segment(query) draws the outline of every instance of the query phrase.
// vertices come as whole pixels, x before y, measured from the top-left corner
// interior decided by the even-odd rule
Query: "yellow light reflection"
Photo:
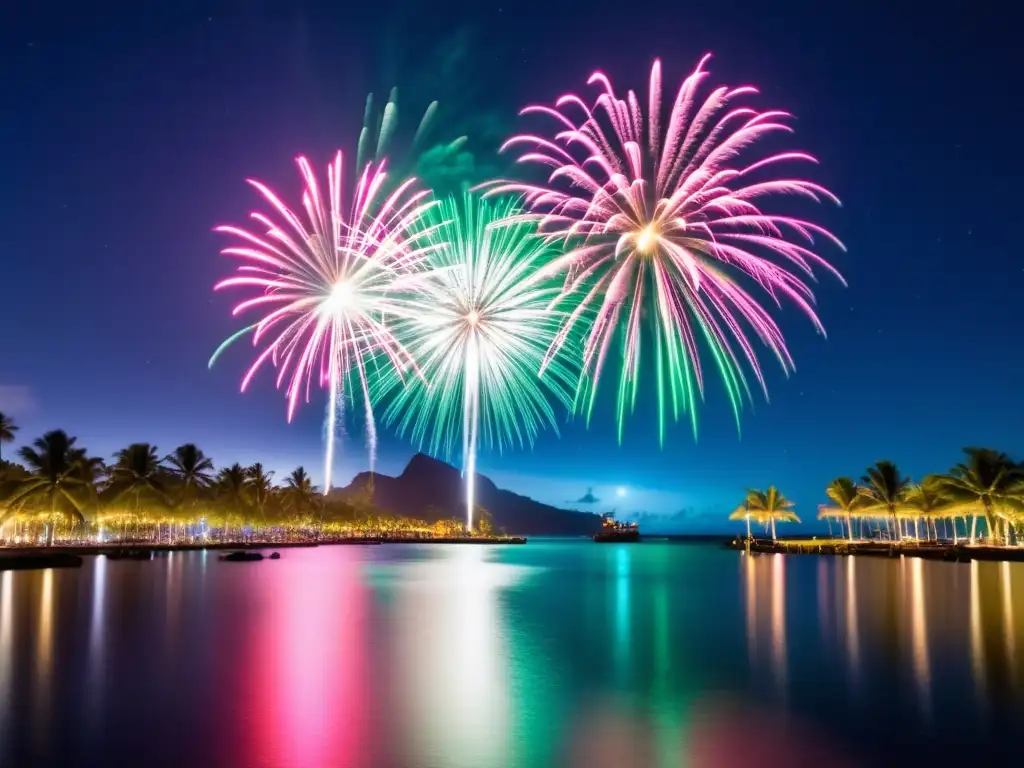
[[[1010,562],[1005,561],[1000,564],[1001,568],[1000,576],[1003,602],[1003,615],[1004,629],[1003,633],[1011,680],[1013,685],[1017,685],[1017,662],[1015,628],[1012,595],[1012,586],[1010,573]]]
[[[855,681],[859,680],[860,656],[860,644],[858,620],[856,573],[856,556],[847,556],[846,561],[846,598],[845,602],[846,618],[846,631],[845,635],[847,655],[850,669],[851,679]]]
[[[930,668],[923,571],[924,563],[921,558],[912,558],[911,571],[911,624],[913,665],[921,706],[926,718],[930,715],[930,691],[931,687]]]
[[[0,736],[6,740],[6,728],[11,719],[9,711],[13,702],[11,701],[12,679],[14,665],[13,618],[13,572],[5,571],[0,576]]]
[[[819,558],[817,564],[817,592],[819,627],[822,637],[822,642],[827,644],[830,624],[830,608],[831,604],[829,592],[829,577],[828,570],[832,562],[825,558]]]
[[[35,678],[33,682],[33,739],[40,748],[51,735],[49,725],[51,682],[53,663],[54,614],[53,610],[54,582],[54,569],[46,569],[42,575],[35,656]]]
[[[52,568],[44,571],[40,598],[39,621],[37,636],[36,663],[36,682],[37,690],[41,690],[49,686],[52,667],[53,640],[53,590],[54,572]]]
[[[972,560],[970,564],[970,632],[971,666],[979,702],[984,706],[986,689],[985,678],[985,659],[983,641],[981,617],[980,568],[978,561]]]
[[[771,623],[772,649],[772,669],[780,692],[785,693],[787,680],[786,622],[785,613],[785,556],[781,554],[775,554],[772,558]]]
[[[746,623],[749,663],[751,669],[756,668],[757,636],[757,598],[756,565],[755,557],[746,553],[741,559],[741,566],[744,570],[746,599]]]

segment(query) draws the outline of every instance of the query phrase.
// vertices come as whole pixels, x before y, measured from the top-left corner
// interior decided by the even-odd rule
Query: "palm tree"
[[[258,462],[246,468],[247,486],[252,504],[261,520],[265,521],[267,504],[271,498],[274,488],[272,482],[273,472],[266,472],[262,464]]]
[[[88,488],[92,489],[93,495],[107,476],[109,471],[108,465],[99,457],[88,457],[83,449],[78,460],[78,475]]]
[[[224,527],[222,537],[227,538],[229,523],[231,516],[244,518],[249,505],[247,483],[248,485],[248,477],[246,469],[236,462],[229,467],[222,469],[218,475],[216,483],[217,497],[224,514]]]
[[[864,510],[880,512],[886,516],[887,524],[891,520],[895,527],[897,539],[902,540],[898,516],[903,507],[906,495],[911,486],[910,478],[901,475],[894,461],[882,460],[867,469],[858,492],[864,499]]]
[[[938,491],[953,504],[973,514],[970,538],[972,545],[976,539],[977,518],[979,513],[985,515],[990,537],[996,538],[996,519],[1001,517],[1005,520],[1024,508],[1024,467],[1013,462],[1007,454],[990,449],[969,447],[964,449],[967,461],[956,464],[947,475],[936,476],[935,481]]]
[[[10,500],[29,476],[28,472],[22,465],[10,462],[0,462],[0,532],[9,520],[8,511],[15,511],[10,505]]]
[[[836,506],[826,505],[819,506],[819,519],[843,517],[846,522],[849,541],[853,541],[852,523],[853,513],[859,508],[863,506],[863,499],[858,488],[852,479],[848,477],[840,477],[833,480],[826,488],[826,495],[834,502]]]
[[[476,534],[480,536],[487,537],[492,536],[494,531],[492,514],[484,506],[478,506],[473,518],[477,521],[476,530]],[[472,535],[472,530],[468,534]]]
[[[304,467],[300,466],[287,477],[282,492],[284,507],[296,516],[300,516],[306,511],[314,511],[316,507],[317,488],[313,484]]]
[[[295,499],[297,506],[308,503],[313,499],[318,492],[317,487],[313,485],[310,477],[304,467],[299,466],[285,479],[284,492],[287,497]]]
[[[745,520],[747,534],[746,538],[748,542],[752,539],[751,528],[750,524],[751,512],[748,508],[746,501],[744,503],[731,513],[728,519],[731,521]]]
[[[783,522],[800,522],[799,518],[792,510],[794,503],[783,496],[775,486],[770,486],[766,491],[755,489],[749,490],[744,504],[737,508],[730,516],[731,520],[747,519],[749,537],[749,521],[751,517],[763,524],[770,523],[773,542],[777,541],[776,530],[776,521]]]
[[[908,491],[904,500],[905,507],[914,511],[915,537],[919,539],[919,519],[924,517],[926,525],[926,534],[929,520],[935,527],[935,520],[939,517],[944,517],[950,514],[951,503],[940,491],[933,476],[927,476],[920,484],[912,486]],[[954,538],[956,537],[955,522],[954,520]]]
[[[167,456],[164,460],[169,465],[169,472],[177,478],[186,490],[196,490],[208,487],[212,481],[211,473],[214,468],[212,461],[194,444],[189,443],[177,447],[173,453]]]
[[[115,462],[111,469],[109,486],[115,503],[128,496],[134,495],[136,525],[141,521],[141,502],[144,495],[150,503],[154,501],[162,506],[166,506],[165,481],[156,447],[147,443],[134,443],[114,454]]]
[[[15,438],[15,434],[19,428],[11,418],[0,412],[0,461],[2,461],[2,447],[3,443],[11,443]]]
[[[66,516],[71,518],[75,524],[84,523],[84,510],[95,495],[94,481],[102,464],[98,460],[87,457],[85,449],[75,447],[76,438],[70,437],[62,430],[53,430],[36,439],[32,445],[21,448],[19,454],[30,475],[22,481],[11,499],[6,516],[30,504],[39,503],[48,517]],[[51,527],[50,538],[51,544],[55,530]]]
[[[212,485],[213,479],[211,475],[214,467],[212,462],[195,444],[189,443],[177,447],[174,452],[166,457],[164,461],[168,467],[168,473],[177,481],[179,496],[177,502],[184,514],[180,515],[178,520],[183,526],[187,523],[195,523],[196,508],[201,494]]]

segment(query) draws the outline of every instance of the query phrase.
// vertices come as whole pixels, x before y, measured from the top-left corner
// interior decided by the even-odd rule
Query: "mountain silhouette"
[[[416,453],[399,476],[394,477],[377,473],[372,474],[374,506],[395,515],[403,515],[431,522],[450,517],[463,518],[465,513],[465,487],[460,471],[455,467],[421,453]],[[590,535],[601,529],[600,515],[560,509],[498,487],[487,477],[476,474],[476,504],[491,513],[494,528],[515,535]],[[331,495],[345,496],[364,491],[370,483],[371,473],[362,471],[344,488],[331,490]]]

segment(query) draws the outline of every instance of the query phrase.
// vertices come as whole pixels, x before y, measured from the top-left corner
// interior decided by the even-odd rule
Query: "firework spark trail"
[[[472,530],[476,493],[476,455],[480,443],[499,447],[530,444],[545,425],[557,429],[549,394],[569,407],[578,376],[559,355],[551,358],[543,378],[538,374],[562,320],[561,313],[548,308],[560,289],[542,270],[558,252],[537,235],[535,225],[520,218],[521,211],[512,200],[485,201],[469,195],[445,200],[423,220],[432,246],[429,276],[404,298],[395,333],[414,354],[423,377],[404,386],[395,372],[381,381],[378,397],[391,398],[383,417],[433,453],[452,454],[461,434],[463,472],[466,479],[467,530]]]
[[[701,346],[707,347],[724,384],[738,425],[743,399],[751,397],[742,362],[751,370],[767,398],[763,374],[747,328],[775,355],[787,376],[794,366],[781,330],[769,314],[735,278],[745,274],[779,307],[783,297],[795,303],[824,335],[807,281],[818,266],[842,279],[838,272],[812,250],[816,236],[843,247],[831,233],[810,221],[763,211],[759,201],[786,195],[839,202],[828,190],[810,181],[774,177],[775,164],[816,160],[802,151],[762,155],[745,165],[736,161],[774,133],[791,133],[785,112],[756,110],[736,102],[756,92],[753,87],[716,88],[702,101],[697,97],[701,84],[708,76],[706,55],[680,88],[663,124],[661,61],[652,66],[647,114],[633,90],[620,100],[607,77],[598,71],[588,80],[601,91],[591,107],[575,94],[562,95],[553,106],[529,106],[521,112],[555,119],[558,131],[552,140],[540,135],[518,135],[501,148],[526,147],[518,162],[538,163],[551,169],[547,184],[537,185],[508,181],[490,185],[487,194],[521,193],[549,241],[564,244],[565,254],[550,267],[566,273],[563,289],[555,305],[568,308],[562,328],[548,354],[558,354],[575,326],[586,325],[578,405],[586,408],[588,421],[613,339],[621,337],[624,355],[618,384],[617,417],[620,443],[626,414],[636,406],[643,336],[653,340],[660,442],[664,441],[667,408],[675,418],[688,410],[696,437],[696,397],[704,397]],[[582,322],[586,310],[593,310],[588,324]]]
[[[363,121],[357,147],[357,167],[362,168],[366,162],[381,161],[387,156],[389,144],[397,129],[399,123],[398,88],[392,88],[381,115],[375,112],[373,94],[368,94],[365,105]],[[423,149],[422,143],[430,132],[439,106],[436,100],[428,105],[412,139],[411,149],[417,152]]]
[[[236,276],[220,281],[214,290],[237,287],[253,289],[255,294],[234,306],[233,316],[253,309],[264,313],[256,322],[229,338],[213,355],[211,366],[229,343],[251,331],[254,347],[263,347],[242,379],[242,392],[267,361],[277,367],[276,385],[284,384],[289,422],[301,398],[308,402],[313,385],[328,388],[324,493],[330,491],[337,430],[346,398],[364,401],[371,470],[376,455],[376,431],[370,400],[371,374],[382,368],[391,370],[403,381],[417,372],[415,362],[385,322],[385,317],[396,313],[393,290],[416,278],[431,249],[431,230],[419,222],[432,206],[411,178],[385,193],[385,163],[367,163],[359,175],[349,209],[342,196],[342,155],[339,151],[327,170],[326,200],[308,161],[303,156],[297,159],[304,183],[301,218],[264,184],[249,179],[277,216],[255,212],[250,215],[266,232],[261,235],[232,225],[215,228],[242,241],[221,251],[240,260]]]

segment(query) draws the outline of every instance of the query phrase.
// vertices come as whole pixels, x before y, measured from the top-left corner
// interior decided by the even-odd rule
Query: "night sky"
[[[488,167],[497,142],[516,128],[518,108],[570,91],[585,92],[589,73],[601,67],[620,90],[645,88],[652,58],[662,57],[668,91],[709,51],[714,84],[756,83],[763,93],[755,104],[797,114],[795,146],[822,161],[811,177],[836,192],[845,205],[816,213],[850,248],[824,252],[849,279],[848,289],[823,275],[817,299],[829,337],[823,340],[792,306],[777,314],[798,368],[789,380],[764,356],[771,399],[745,411],[739,436],[718,381],[709,376],[696,444],[685,421],[675,425],[659,451],[650,398],[642,401],[619,447],[608,406],[587,429],[580,418],[543,437],[532,451],[482,455],[481,470],[506,487],[561,506],[592,490],[599,502],[578,508],[640,514],[647,529],[718,530],[747,487],[777,484],[809,520],[828,480],[888,457],[913,476],[948,469],[965,445],[982,444],[1024,456],[1019,303],[1024,281],[1016,211],[1024,165],[1017,143],[1024,120],[1012,75],[1021,70],[1010,39],[1016,26],[985,2],[938,4],[912,13],[911,5],[863,0],[698,3],[432,2],[428,14],[413,3],[290,2],[15,3],[0,15],[0,410],[14,415],[26,440],[60,426],[105,458],[131,441],[149,441],[164,451],[194,441],[219,463],[262,461],[282,475],[301,462],[319,478],[323,398],[316,399],[287,425],[283,398],[265,373],[244,396],[236,390],[252,348],[239,344],[210,373],[205,365],[216,344],[240,326],[230,317],[231,297],[213,294],[212,285],[232,267],[212,226],[242,221],[257,199],[243,179],[258,177],[297,202],[296,154],[305,153],[322,168],[335,149],[354,150],[366,92],[397,85],[412,114],[437,97],[454,133],[469,132],[479,166]],[[359,422],[353,422],[337,473],[342,481],[368,465]],[[397,473],[415,448],[385,432],[377,467]]]

